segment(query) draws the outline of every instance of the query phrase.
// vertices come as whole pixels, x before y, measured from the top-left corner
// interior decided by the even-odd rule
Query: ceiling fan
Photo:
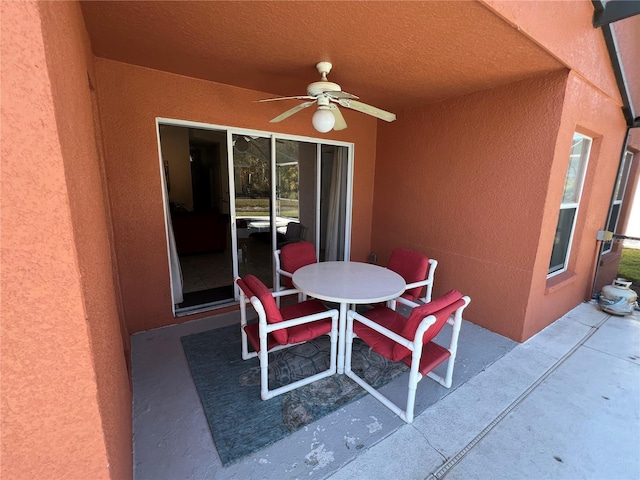
[[[358,97],[341,90],[340,85],[327,80],[327,75],[331,70],[332,64],[325,61],[317,63],[316,67],[321,76],[321,80],[307,85],[307,95],[273,98],[258,100],[256,102],[265,102],[296,99],[306,101],[290,109],[270,120],[270,123],[277,123],[308,107],[317,103],[318,107],[312,118],[314,128],[323,134],[331,130],[342,130],[348,127],[338,105],[364,113],[389,122],[396,120],[396,115],[389,112],[358,101]]]

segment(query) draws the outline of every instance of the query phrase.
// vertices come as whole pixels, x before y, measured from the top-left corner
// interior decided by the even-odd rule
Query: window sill
[[[565,271],[565,272],[550,278],[546,282],[545,295],[553,293],[558,290],[562,288],[575,282],[578,276],[573,272],[569,271]]]

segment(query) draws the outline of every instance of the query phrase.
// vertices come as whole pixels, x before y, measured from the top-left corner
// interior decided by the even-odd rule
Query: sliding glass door
[[[292,138],[264,137],[253,135],[229,133],[230,140],[234,147],[229,156],[229,170],[233,172],[230,187],[234,201],[232,220],[235,250],[234,259],[237,275],[254,274],[270,287],[274,284],[274,252],[287,243],[305,241],[313,242],[319,261],[349,259],[350,229],[352,157],[348,146],[324,144]]]
[[[232,141],[231,164],[229,170],[233,173],[230,179],[234,193],[235,257],[236,273],[241,277],[250,274],[257,276],[268,286],[272,285],[273,272],[272,268],[273,230],[276,225],[272,200],[272,179],[271,138],[240,135],[233,134]]]
[[[233,281],[236,276],[255,275],[271,288],[274,282],[274,252],[287,243],[305,241],[313,242],[319,261],[349,259],[353,152],[352,144],[338,142],[331,144],[314,139],[168,119],[157,119],[160,167],[165,208],[168,259],[174,314],[178,316],[208,310],[234,302],[239,297]]]

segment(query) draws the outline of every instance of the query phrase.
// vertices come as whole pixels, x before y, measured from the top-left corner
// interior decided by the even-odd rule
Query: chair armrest
[[[419,281],[407,284],[406,287],[407,290],[414,287],[423,286],[431,284],[432,280],[422,280],[420,281]]]
[[[396,301],[397,303],[401,303],[410,307],[413,308],[420,306],[421,305],[417,303],[407,299],[403,297],[398,297],[392,300]]]
[[[432,284],[435,270],[438,264],[438,261],[434,259],[429,259],[429,268],[427,272],[427,277],[426,279],[410,283],[406,285],[406,290],[420,286],[424,286]]]
[[[281,275],[284,276],[291,278],[293,277],[293,274],[290,273],[281,269],[277,269],[276,272],[276,273]]]
[[[339,315],[339,311],[336,309],[332,309],[326,311],[304,316],[289,320],[282,321],[274,324],[267,324],[265,331],[269,333],[273,331],[283,329],[327,318],[332,318],[332,331],[337,326],[337,322]]]
[[[413,351],[413,342],[382,326],[358,313],[354,311],[349,311],[347,315],[348,321],[357,321],[398,343]]]
[[[386,304],[387,308],[396,311],[396,304],[399,303],[403,304],[412,308],[412,309],[420,305],[416,303],[403,297],[397,297],[395,298],[387,301]]]
[[[288,290],[284,290],[276,291],[272,292],[272,296],[275,298],[297,294],[302,293],[300,290],[296,289],[286,289]]]

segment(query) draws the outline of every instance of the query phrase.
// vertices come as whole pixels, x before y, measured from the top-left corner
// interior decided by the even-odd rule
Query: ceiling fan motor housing
[[[309,96],[316,97],[320,95],[325,92],[337,92],[341,91],[341,87],[337,84],[332,82],[326,81],[319,81],[311,83],[307,87],[307,93]]]
[[[324,133],[332,129],[341,130],[347,127],[346,123],[337,105],[364,113],[389,122],[393,121],[397,118],[393,113],[356,101],[359,97],[342,91],[341,86],[336,83],[327,80],[327,76],[331,70],[332,66],[330,62],[322,61],[315,65],[321,77],[320,81],[310,83],[307,87],[307,96],[295,96],[271,98],[256,101],[263,102],[268,102],[280,100],[303,100],[305,101],[270,120],[271,123],[277,123],[304,109],[316,104],[317,109],[313,116],[313,125],[319,132]]]

